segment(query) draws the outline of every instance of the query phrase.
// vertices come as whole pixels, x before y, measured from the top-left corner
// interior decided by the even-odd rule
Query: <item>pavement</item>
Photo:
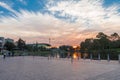
[[[44,57],[30,56],[12,57],[6,57],[4,60],[1,55],[0,57],[0,80],[120,80],[120,63],[119,65],[118,61],[112,61],[108,62],[104,60],[103,61],[89,60],[81,60],[83,59],[77,60],[73,60],[72,64],[70,59],[59,59],[53,58],[48,60],[48,58]]]

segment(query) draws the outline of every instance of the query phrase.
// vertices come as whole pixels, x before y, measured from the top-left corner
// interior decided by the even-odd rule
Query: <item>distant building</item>
[[[32,44],[26,44],[33,47],[41,48],[50,49],[51,47],[51,45],[46,43],[36,43]]]
[[[0,52],[4,47],[5,41],[4,37],[0,37]]]
[[[6,40],[5,38],[5,42],[9,42],[14,43],[14,40],[9,38],[7,38]]]
[[[45,47],[47,49],[51,48],[51,45],[46,43],[38,43],[38,45],[37,43],[38,47]]]
[[[6,38],[3,37],[0,37],[0,53],[2,49],[3,51],[5,43],[8,42],[14,43],[14,40],[9,38],[4,39]]]

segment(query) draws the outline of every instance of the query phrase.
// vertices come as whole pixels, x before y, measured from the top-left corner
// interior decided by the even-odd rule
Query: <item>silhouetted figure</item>
[[[11,54],[9,50],[8,52],[8,56],[12,55]]]
[[[70,56],[70,52],[68,52],[67,57],[69,60]]]
[[[50,60],[50,53],[48,56],[48,60]]]
[[[73,54],[71,57],[71,63],[73,63]]]
[[[14,51],[12,51],[12,58],[14,55]]]
[[[3,53],[3,57],[5,60],[6,56],[6,52]]]
[[[77,53],[77,57],[78,61],[80,56],[79,53]]]

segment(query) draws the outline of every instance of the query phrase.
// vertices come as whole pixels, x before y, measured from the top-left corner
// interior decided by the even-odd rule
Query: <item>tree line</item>
[[[80,52],[83,53],[87,53],[89,57],[89,54],[94,54],[92,55],[97,56],[98,53],[101,54],[101,55],[103,59],[106,58],[106,54],[110,54],[111,55],[111,59],[117,59],[117,56],[120,52],[120,35],[119,37],[118,33],[114,33],[109,36],[102,32],[99,32],[96,36],[96,38],[95,39],[91,38],[92,39],[85,39],[85,40],[83,43],[82,41],[80,45],[81,47]]]
[[[25,41],[20,38],[19,37],[18,41],[14,42],[16,43],[12,42],[8,42],[10,41],[5,42],[4,47],[6,50],[11,51],[16,50],[14,49],[23,50],[26,48],[26,44]]]

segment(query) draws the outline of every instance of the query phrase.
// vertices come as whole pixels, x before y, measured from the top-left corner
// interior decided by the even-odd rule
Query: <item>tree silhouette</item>
[[[26,45],[24,39],[23,41],[20,37],[19,40],[17,42],[17,46],[20,50],[24,50]]]
[[[120,39],[119,35],[117,34],[119,33],[113,33],[112,35],[111,33],[112,40],[116,40]]]
[[[4,46],[7,50],[11,51],[15,48],[15,44],[11,42],[6,42]]]
[[[104,32],[99,32],[96,36],[96,38],[94,39],[90,38],[92,39],[84,39],[86,40],[83,42],[81,42],[80,47],[81,47],[80,50],[82,52],[88,52],[86,53],[95,52],[97,54],[98,53],[104,56],[104,58],[106,54],[112,54],[113,55],[112,58],[115,54],[116,56],[119,51],[120,53],[120,38],[118,34],[116,33],[114,33],[109,36],[103,33]],[[92,40],[92,43],[91,41]]]
[[[107,38],[108,36],[102,32],[99,32],[97,36],[96,37],[101,39],[102,38]]]

